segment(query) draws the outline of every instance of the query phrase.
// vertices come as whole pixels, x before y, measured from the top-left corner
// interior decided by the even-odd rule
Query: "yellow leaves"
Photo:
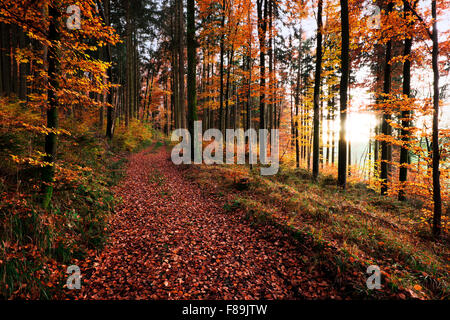
[[[51,163],[43,161],[30,157],[20,157],[12,154],[10,155],[12,158],[13,162],[17,163],[18,164],[27,164],[38,167],[53,166],[54,166],[54,163]]]
[[[17,48],[15,51],[15,59],[18,64],[27,63],[31,60],[28,58],[28,54],[25,50]]]
[[[18,156],[10,154],[12,155],[9,156],[11,156],[14,162],[19,163],[20,161]]]
[[[113,28],[105,25],[95,8],[94,1],[78,1],[74,3],[81,8],[83,19],[83,28],[75,33],[67,29],[62,21],[59,29],[60,35],[60,41],[48,41],[49,13],[46,6],[48,1],[41,2],[35,6],[24,5],[24,0],[4,0],[2,4],[0,20],[7,24],[15,24],[24,31],[29,38],[37,41],[40,46],[15,49],[13,57],[18,64],[29,63],[33,66],[33,74],[26,77],[32,88],[40,88],[44,92],[49,89],[47,64],[44,57],[43,50],[38,48],[51,47],[57,49],[60,66],[58,101],[61,106],[66,105],[70,106],[75,103],[86,105],[95,105],[89,97],[89,93],[101,93],[110,87],[109,79],[105,84],[103,80],[106,76],[106,70],[112,65],[92,58],[92,51],[98,51],[98,47],[103,47],[109,44],[114,45],[121,40]],[[30,93],[27,107],[45,108],[47,99],[46,94]],[[26,129],[46,134],[52,132],[56,134],[67,134],[67,131],[57,130],[50,131],[45,128],[27,125],[23,125]]]
[[[58,135],[64,134],[69,136],[71,135],[70,132],[64,129],[61,129],[49,128],[42,125],[40,126],[35,126],[22,122],[19,123],[25,128],[31,131],[33,131],[47,135],[51,133]]]
[[[414,284],[414,289],[417,291],[421,291],[422,289],[422,287],[421,286],[416,284],[415,286]]]

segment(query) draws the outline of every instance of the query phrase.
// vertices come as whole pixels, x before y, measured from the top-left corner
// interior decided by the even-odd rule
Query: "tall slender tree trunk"
[[[149,109],[150,103],[148,96],[150,77],[150,68],[147,68],[147,73],[145,89],[143,99],[143,110],[141,120],[144,120],[146,110]],[[152,81],[153,83],[153,78]]]
[[[317,36],[316,59],[315,74],[314,97],[314,105],[313,128],[313,178],[317,179],[319,173],[320,139],[320,93],[321,80],[322,60],[322,12],[323,0],[319,0],[318,4],[317,23]]]
[[[324,101],[322,98],[320,101],[319,120],[319,165],[320,169],[323,169],[324,149],[323,142],[323,132],[324,112]],[[322,84],[321,85],[321,95],[323,95],[323,91]]]
[[[139,120],[139,115],[141,107],[141,82],[140,73],[139,56],[137,36],[136,26],[134,22],[133,23],[133,30],[134,38],[133,36],[134,41],[133,50],[133,67],[134,79],[133,77],[134,83],[134,110],[135,118]]]
[[[328,166],[330,162],[331,142],[331,111],[332,107],[331,100],[332,91],[331,86],[328,86],[328,92],[327,109],[326,124],[327,122],[326,141],[326,158],[325,162]]]
[[[132,105],[132,101],[131,97],[132,93],[131,76],[131,49],[132,43],[131,45],[132,40],[131,19],[131,0],[127,0],[126,13],[126,66],[125,70],[126,76],[126,91],[125,98],[126,96],[125,108],[124,113],[125,111],[125,126],[128,127],[130,119]]]
[[[258,24],[258,30],[260,46],[260,129],[266,129],[265,116],[265,102],[266,92],[265,69],[265,58],[266,42],[267,20],[267,15],[268,11],[267,2],[269,0],[257,0]]]
[[[59,83],[58,79],[59,75],[59,66],[58,53],[56,43],[60,38],[58,27],[60,15],[59,9],[53,5],[49,7],[49,15],[50,21],[48,39],[52,45],[48,49],[47,59],[48,65],[48,77],[49,81],[47,115],[47,128],[52,129],[56,129],[58,126],[58,104],[57,91],[59,87]],[[44,209],[47,209],[51,201],[53,190],[53,183],[55,171],[54,167],[56,155],[57,136],[54,132],[50,132],[45,137],[45,155],[44,160],[47,164],[42,169],[43,195],[42,204]]]
[[[165,114],[165,119],[162,120],[164,121],[163,132],[167,135],[169,135],[169,130],[170,130],[169,126],[170,120],[170,106],[168,102],[168,96],[166,93],[163,97],[164,108]],[[168,89],[167,80],[165,80],[163,84],[163,87],[166,92]]]
[[[101,103],[99,111],[99,122],[98,127],[101,132],[103,129],[104,116],[104,112],[103,103],[104,103],[103,94],[98,94],[97,100]]]
[[[206,49],[205,48],[202,50],[203,62],[201,68],[201,80],[199,85],[198,86],[198,93],[199,91],[201,95],[202,96],[197,99],[197,104],[201,105],[203,107],[202,110],[201,115],[203,127],[202,129],[206,129],[207,125],[208,118],[207,107],[206,88],[208,76],[207,75],[208,64],[207,62],[208,58],[208,54]]]
[[[154,82],[153,77],[153,73],[151,79],[149,86],[148,99],[148,101],[146,111],[146,122],[149,122],[149,118],[152,113],[151,106],[152,97],[153,93],[153,84]]]
[[[295,103],[295,121],[294,125],[295,127],[295,137],[296,159],[296,167],[299,168],[300,166],[300,152],[299,129],[299,122],[300,96],[300,90],[301,74],[302,70],[301,66],[302,58],[302,31],[300,28],[299,36],[298,59],[297,79],[296,83],[295,94],[294,105]]]
[[[247,60],[247,70],[249,73],[249,75],[247,83],[247,94],[246,111],[247,115],[246,116],[246,128],[248,131],[251,127],[251,116],[252,118],[251,111],[251,72],[252,74],[251,68],[252,70],[251,63],[251,50],[250,48],[251,44],[249,44],[248,53],[246,58]],[[247,143],[248,145],[248,140]]]
[[[20,63],[19,68],[19,97],[21,100],[25,100],[27,96],[27,83],[26,79],[27,73],[27,68],[28,64],[24,63]],[[21,28],[19,31],[19,45],[21,49],[25,48],[28,40],[27,39],[25,35],[25,33]]]
[[[210,69],[211,65],[210,60],[210,54],[208,50],[207,57],[207,77],[205,89],[206,96],[207,112],[207,118],[206,125],[204,130],[207,130],[211,128],[210,126],[211,122],[211,107],[210,102],[211,98],[210,93],[211,82]]]
[[[387,195],[388,187],[389,165],[390,153],[390,149],[389,145],[387,141],[383,140],[381,143],[381,170],[380,174],[381,184],[381,195]],[[385,102],[389,100],[389,96],[391,87],[391,67],[390,62],[392,55],[392,40],[389,39],[386,45],[383,88],[384,98]],[[385,109],[383,113],[382,124],[382,134],[386,136],[391,136],[392,129],[389,123],[391,116]],[[387,15],[391,13],[393,9],[393,3],[389,2],[387,11]]]
[[[11,81],[12,87],[12,93],[16,94],[18,93],[19,85],[18,70],[18,66],[17,62],[14,58],[14,54],[16,50],[18,42],[17,40],[18,28],[16,25],[12,25],[11,28],[11,50],[12,48],[11,55],[12,73],[11,77],[12,77]]]
[[[185,81],[184,74],[185,76],[184,53],[184,25],[183,0],[178,0],[178,19],[179,31],[178,38],[179,44],[178,42],[179,68],[178,73],[179,79],[179,104],[181,116],[181,128],[187,128],[186,123],[186,118],[185,95]]]
[[[407,180],[407,175],[408,171],[407,166],[409,163],[407,144],[409,140],[409,132],[407,129],[410,125],[411,110],[404,110],[401,115],[402,121],[401,138],[402,142],[402,146],[400,152],[400,164],[399,177],[400,187],[398,195],[398,200],[402,201],[406,200],[405,193],[405,183]],[[406,99],[410,98],[411,92],[411,62],[410,57],[412,45],[412,36],[407,36],[405,40],[403,56],[407,57],[403,65],[403,93]],[[406,20],[410,11],[408,6],[404,4],[404,14]],[[412,27],[411,23],[407,25]]]
[[[338,149],[338,183],[341,188],[345,189],[346,187],[347,167],[346,169],[347,161],[346,125],[347,115],[347,102],[348,94],[347,96],[349,76],[349,23],[348,0],[340,0],[341,10],[341,26],[342,36],[341,62],[342,72],[340,82],[340,125]]]
[[[294,98],[293,87],[294,85],[292,79],[290,82],[290,92],[291,90],[290,99],[290,115],[291,135],[291,140],[290,144],[293,149],[295,146],[295,141],[296,137],[295,132],[294,110]]]
[[[335,108],[335,97],[333,96],[332,100],[332,104],[333,108],[332,111],[332,115],[331,119],[333,123],[333,130],[331,130],[331,136],[332,134],[331,143],[331,163],[333,167],[335,164],[335,153],[336,135],[336,131],[334,127],[335,119],[336,119]]]
[[[0,96],[3,96],[4,92],[4,88],[3,84],[4,80],[4,68],[3,63],[4,57],[5,51],[4,53],[3,37],[4,29],[4,25],[1,21],[0,23]]]
[[[108,92],[106,101],[108,104],[107,108],[106,133],[106,137],[111,140],[113,136],[114,126],[114,117],[113,96],[113,92],[111,87]],[[110,0],[104,0],[104,10],[105,22],[108,27],[111,23],[110,19],[111,15],[111,11]],[[109,43],[106,47],[107,58],[108,62],[111,62],[111,46]],[[108,80],[111,82],[113,81],[112,76],[112,66],[110,66],[107,71]]]
[[[440,160],[439,143],[439,67],[438,63],[439,53],[438,32],[437,27],[437,15],[436,0],[432,0],[432,15],[433,21],[432,36],[433,48],[432,55],[433,77],[433,107],[434,111],[433,116],[432,149],[432,159],[433,195],[434,206],[433,223],[433,234],[435,237],[439,237],[441,233],[441,223],[442,207],[439,164]]]
[[[299,130],[300,132],[296,135],[299,140],[300,148],[299,152],[300,154],[300,158],[304,164],[307,154],[307,143],[308,127],[309,123],[308,122],[307,107],[302,102],[300,105],[301,110],[300,111],[300,121],[301,125]],[[304,76],[303,78],[303,83],[306,89],[306,80]]]
[[[2,60],[2,72],[1,76],[3,81],[3,94],[7,96],[11,93],[11,67],[10,44],[10,25],[2,23],[1,26],[1,35],[0,35],[2,42],[2,50],[1,54]]]
[[[188,68],[187,81],[188,115],[188,123],[190,134],[192,139],[194,139],[194,122],[198,120],[197,112],[196,99],[196,53],[195,30],[195,0],[187,0],[187,48]],[[191,141],[191,155],[193,161],[194,157],[195,144]]]
[[[225,20],[226,0],[222,0],[222,7],[221,27],[220,50],[220,68],[219,72],[220,78],[220,84],[219,107],[219,128],[223,133],[224,127],[224,56],[225,52],[224,44],[225,32],[224,28],[225,24]]]
[[[247,63],[247,67],[249,74],[248,78],[247,99],[246,109],[247,117],[247,130],[251,130],[252,128],[252,108],[251,103],[252,95],[251,97],[252,89],[251,87],[252,83],[252,46],[251,33],[249,36],[248,42]],[[250,160],[250,151],[251,153],[250,146],[250,137],[247,137],[247,143],[249,154],[249,158]],[[251,26],[251,15],[249,10],[248,15],[248,22]],[[253,168],[253,165],[249,160],[249,164],[250,170],[254,169]]]
[[[230,84],[230,80],[232,65],[233,58],[234,54],[234,50],[232,48],[231,51],[227,55],[228,64],[227,69],[227,77],[226,81],[225,98],[225,129],[230,128],[231,128],[230,123],[230,117],[229,102],[230,96],[229,98]]]
[[[299,168],[300,166],[300,150],[299,131],[299,124],[298,120],[300,104],[296,104],[295,107],[295,118],[296,116],[295,125],[295,130],[294,128],[295,136],[295,140],[296,158],[296,168]]]
[[[178,129],[182,127],[181,120],[180,102],[179,95],[179,71],[178,73],[179,65],[178,60],[179,58],[178,51],[179,42],[178,38],[180,33],[178,30],[180,27],[178,21],[178,0],[173,0],[173,13],[171,17],[171,25],[170,27],[172,35],[172,84],[172,94],[174,109],[174,113],[173,113],[175,129]]]
[[[348,139],[348,176],[350,177],[352,173],[351,169],[352,163],[352,148],[351,141],[352,140]]]
[[[270,131],[274,126],[274,112],[273,89],[274,83],[273,70],[274,59],[273,42],[273,0],[268,0],[268,5],[269,29],[269,42],[268,46],[269,66],[269,84],[268,115],[268,126]]]

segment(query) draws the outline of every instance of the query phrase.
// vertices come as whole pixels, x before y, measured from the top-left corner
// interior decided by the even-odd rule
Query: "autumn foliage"
[[[444,20],[448,19],[450,0],[187,0],[156,1],[146,0],[1,0],[0,13],[0,298],[149,298],[210,299],[353,298],[448,298],[448,249],[450,188],[450,130],[447,125],[450,36]],[[280,130],[280,173],[274,177],[256,177],[253,165],[176,168],[169,163],[166,142],[175,128],[192,128],[194,120],[202,120],[203,129],[257,129]],[[74,294],[65,290],[66,266],[76,263],[88,271],[90,287]],[[362,285],[364,268],[373,263],[383,267],[387,291],[373,294]],[[370,128],[351,120],[351,116],[370,115]],[[291,241],[293,237],[302,249],[300,257]],[[144,278],[152,289],[143,288]]]

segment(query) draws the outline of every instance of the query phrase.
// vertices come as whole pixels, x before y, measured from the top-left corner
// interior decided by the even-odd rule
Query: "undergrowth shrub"
[[[128,152],[135,151],[141,144],[145,144],[147,146],[151,144],[153,135],[155,133],[151,126],[147,124],[143,124],[136,120],[131,120],[128,128],[122,127],[117,128],[115,132],[114,142],[114,146],[116,149],[130,151]]]
[[[42,209],[40,191],[41,187],[40,168],[35,161],[17,161],[17,159],[40,159],[42,155],[44,136],[41,132],[30,130],[23,126],[23,121],[36,126],[42,125],[42,116],[39,110],[35,111],[25,108],[17,103],[8,103],[2,100],[0,111],[0,279],[0,299],[47,299],[66,297],[64,287],[67,277],[67,266],[73,264],[100,249],[106,244],[108,237],[108,219],[116,203],[111,188],[123,175],[123,169],[126,159],[117,155],[149,145],[158,134],[147,125],[132,121],[127,131],[117,128],[112,144],[103,139],[105,133],[96,131],[96,127],[93,123],[70,118],[61,119],[60,128],[70,128],[70,134],[58,135],[57,161],[55,165],[55,174],[54,191],[50,207],[46,210]]]

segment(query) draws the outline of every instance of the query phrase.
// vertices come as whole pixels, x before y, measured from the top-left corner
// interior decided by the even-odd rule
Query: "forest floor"
[[[288,236],[270,226],[255,229],[237,213],[231,214],[223,209],[224,199],[205,196],[199,187],[184,178],[182,172],[170,160],[170,155],[165,148],[150,148],[131,156],[125,179],[115,190],[117,196],[122,197],[122,201],[111,221],[111,234],[109,244],[93,263],[92,274],[83,279],[82,298],[97,299],[261,299],[312,298],[339,298],[342,294],[332,286],[324,275],[301,267],[303,254]]]
[[[82,299],[302,299],[399,298],[424,297],[419,290],[414,291],[383,282],[382,290],[368,290],[366,286],[366,265],[351,256],[343,263],[341,251],[328,242],[309,237],[268,218],[257,215],[242,198],[245,192],[217,187],[224,179],[216,165],[209,170],[216,170],[214,176],[201,168],[191,166],[177,167],[171,162],[169,150],[158,143],[153,146],[130,156],[125,178],[113,191],[122,200],[110,222],[110,238],[107,246],[100,254],[85,260],[83,268],[83,286],[77,298]]]

